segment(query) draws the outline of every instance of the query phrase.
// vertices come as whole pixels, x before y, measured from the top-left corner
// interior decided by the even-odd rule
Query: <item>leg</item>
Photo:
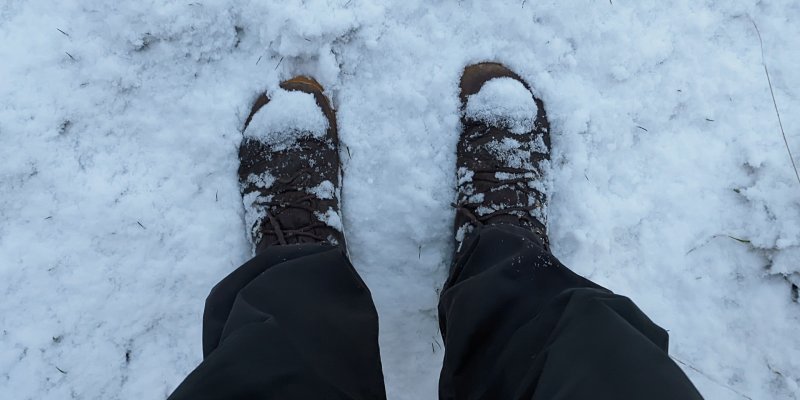
[[[470,239],[443,290],[439,305],[440,323],[446,349],[440,384],[441,399],[702,399],[693,385],[667,354],[668,334],[646,317],[629,299],[615,294],[573,273],[552,256],[535,233],[510,224],[482,228]]]
[[[281,84],[281,89],[257,99],[245,123],[244,137],[239,150],[240,162],[239,175],[245,209],[245,218],[257,256],[234,272],[215,287],[207,300],[204,321],[204,361],[178,388],[170,399],[385,399],[385,394],[377,341],[378,327],[377,315],[369,292],[346,257],[339,201],[341,174],[335,113],[321,86],[311,78],[297,77]]]
[[[369,292],[340,248],[327,245],[305,244],[270,247],[227,277],[214,288],[207,300],[204,321],[204,360],[173,393],[170,399],[240,399],[263,398],[290,399],[385,399],[377,339],[378,329],[377,315]]]
[[[462,130],[457,149],[457,214],[455,220],[456,260],[441,295],[439,307],[440,323],[446,349],[440,384],[440,399],[613,399],[617,400],[700,399],[699,393],[667,354],[667,333],[649,320],[629,299],[617,295],[571,272],[549,252],[546,228],[546,174],[550,151],[549,126],[542,101],[534,97],[530,88],[518,75],[499,64],[484,63],[466,67],[461,80]]]

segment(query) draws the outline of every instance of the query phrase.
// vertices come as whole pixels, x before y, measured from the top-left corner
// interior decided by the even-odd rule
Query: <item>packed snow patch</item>
[[[499,160],[502,160],[506,167],[532,169],[530,150],[520,142],[512,138],[504,138],[498,141],[497,140],[488,142],[485,146],[492,155]]]
[[[457,185],[461,185],[472,182],[474,177],[474,171],[471,170],[465,167],[460,167],[457,171]]]
[[[320,221],[324,223],[330,227],[337,230],[341,232],[343,231],[343,226],[341,216],[337,211],[330,207],[325,213],[316,212],[315,215],[318,219]]]
[[[245,225],[251,232],[250,238],[254,235],[259,236],[257,228],[257,223],[265,218],[267,214],[265,204],[269,204],[272,200],[273,196],[263,196],[259,191],[255,191],[243,194],[243,198]]]
[[[312,188],[308,189],[308,193],[316,195],[315,196],[320,199],[333,199],[336,195],[336,189],[333,183],[329,180],[325,180],[318,185]]]
[[[508,128],[512,133],[520,135],[533,131],[538,108],[530,91],[518,80],[504,77],[488,80],[477,93],[468,97],[465,111],[467,118],[484,122],[491,126]]]
[[[328,129],[328,121],[312,94],[298,91],[289,91],[280,89],[272,93],[270,101],[257,112],[244,132],[244,136],[255,138],[277,150],[281,150],[291,146],[300,138],[310,136],[318,138],[322,137]]]
[[[271,187],[274,182],[277,179],[268,172],[264,172],[260,174],[251,173],[246,180],[251,183],[256,185],[256,187],[262,188],[266,189]]]

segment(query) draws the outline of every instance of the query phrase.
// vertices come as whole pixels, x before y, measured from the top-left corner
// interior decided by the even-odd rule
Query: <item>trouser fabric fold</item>
[[[440,399],[449,399],[619,400],[702,399],[700,395],[682,371],[668,356],[668,335],[629,300],[575,274],[558,261],[532,232],[512,225],[494,225],[482,228],[465,243],[466,249],[455,263],[441,294],[439,307],[440,327],[445,343],[445,354],[440,379]]]
[[[270,247],[232,273],[213,288],[206,301],[203,329],[204,360],[170,396],[169,400],[188,399],[282,399],[386,399],[378,347],[378,317],[368,289],[355,271],[341,248],[321,245],[290,245]]]
[[[668,356],[668,335],[628,299],[577,275],[561,264],[532,232],[509,224],[480,227],[465,243],[461,258],[456,260],[441,293],[439,308],[440,326],[446,349],[440,377],[439,398],[445,400],[477,399],[496,400],[630,400],[703,399],[679,367]],[[173,393],[170,399],[309,399],[386,399],[378,347],[378,317],[369,291],[339,247],[316,245],[271,246],[228,276],[213,289],[206,302],[203,335],[204,360]]]

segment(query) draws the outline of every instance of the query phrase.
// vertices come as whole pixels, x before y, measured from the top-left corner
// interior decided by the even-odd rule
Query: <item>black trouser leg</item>
[[[440,383],[440,399],[479,399],[502,400],[520,399],[559,400],[566,399],[617,400],[702,399],[700,395],[682,371],[668,356],[668,334],[650,320],[627,298],[617,295],[575,274],[559,262],[532,233],[514,225],[486,226],[472,237],[463,255],[455,264],[441,295],[439,307],[440,325],[446,348]]]
[[[284,399],[386,399],[378,347],[378,318],[370,293],[340,248],[320,245],[288,245],[269,248],[233,272],[214,288],[206,301],[203,336],[204,360],[171,395],[169,399]]]

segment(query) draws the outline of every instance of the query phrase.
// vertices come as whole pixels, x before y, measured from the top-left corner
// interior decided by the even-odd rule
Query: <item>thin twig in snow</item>
[[[70,37],[70,35],[64,31],[58,28],[56,28],[59,32],[68,37]]]
[[[788,154],[799,184],[800,182],[800,173],[798,170],[786,136],[777,104],[767,65],[765,59],[763,41],[758,27],[754,20],[750,17],[751,22],[756,30],[759,39],[761,51],[762,61],[770,92],[782,135]]]
[[[276,71],[282,62],[284,58],[285,57],[281,57],[281,58],[275,68]]]
[[[752,244],[751,240],[739,238],[731,235],[725,234],[715,234],[703,242],[704,243],[699,244],[688,251],[686,254],[687,255],[693,252],[699,248],[706,245],[712,240],[721,237],[726,237],[736,241],[743,244],[747,244],[751,245]],[[740,190],[734,189],[735,192],[740,193]]]
[[[679,363],[696,372],[713,382],[729,390],[746,399],[753,400],[752,398],[723,383],[719,382],[704,372],[693,366],[673,356],[669,356],[674,360]]]

